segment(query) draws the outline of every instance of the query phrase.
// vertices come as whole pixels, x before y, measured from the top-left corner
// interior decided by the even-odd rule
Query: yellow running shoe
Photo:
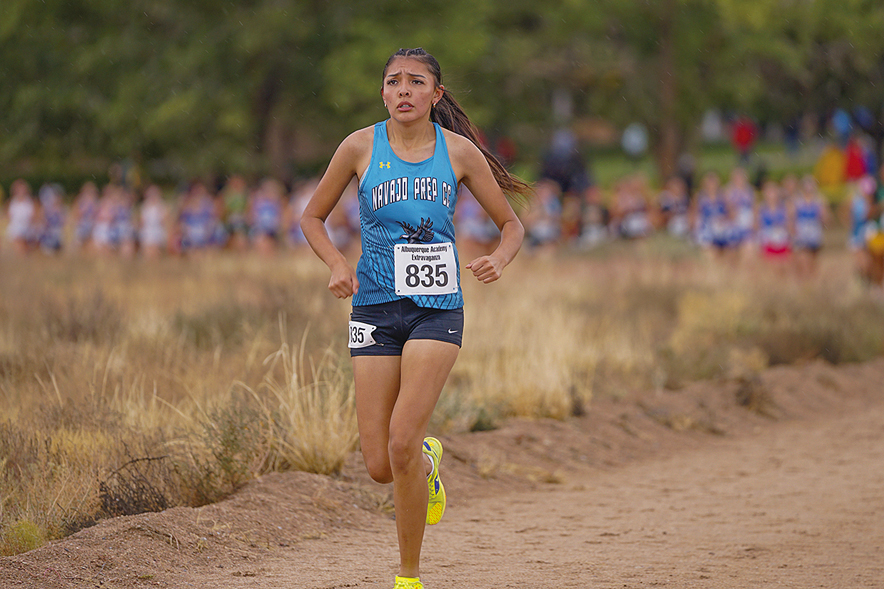
[[[395,579],[394,589],[423,589],[423,586],[419,578],[413,578],[396,576]]]
[[[440,441],[433,437],[426,437],[423,443],[423,453],[429,456],[433,465],[433,470],[427,478],[429,491],[429,497],[426,522],[430,525],[437,524],[441,519],[444,513],[446,505],[446,493],[439,474],[439,467],[442,457],[443,449]]]

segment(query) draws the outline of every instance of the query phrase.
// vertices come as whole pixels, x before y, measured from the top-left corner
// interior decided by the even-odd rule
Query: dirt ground
[[[595,401],[584,415],[565,422],[517,419],[494,431],[441,437],[446,447],[442,473],[450,499],[444,521],[426,531],[422,577],[427,589],[478,588],[630,588],[665,586],[679,588],[879,588],[884,587],[884,358],[866,364],[835,367],[820,363],[770,369],[755,379],[699,383],[678,391],[645,392],[630,398]],[[89,587],[138,588],[156,587],[329,589],[359,587],[391,588],[397,557],[389,489],[368,481],[355,454],[340,478],[295,473],[266,475],[221,504],[113,519],[29,553],[0,559],[0,587],[69,588]]]

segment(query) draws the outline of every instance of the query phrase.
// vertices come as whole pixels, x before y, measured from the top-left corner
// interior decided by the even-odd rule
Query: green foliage
[[[276,0],[171,3],[158,0],[5,0],[0,7],[0,105],[0,158],[18,164],[16,173],[51,176],[104,175],[110,162],[127,158],[143,164],[149,175],[177,179],[214,172],[275,173],[287,177],[323,166],[333,146],[348,132],[386,116],[379,99],[380,73],[386,58],[401,46],[423,46],[440,58],[448,86],[488,135],[511,134],[533,164],[552,128],[589,118],[602,118],[620,126],[637,120],[647,124],[658,147],[665,136],[673,138],[669,150],[691,145],[699,113],[711,106],[751,112],[764,119],[783,119],[808,110],[823,112],[837,104],[864,104],[876,110],[882,105],[877,89],[884,81],[884,6],[873,0],[669,0],[649,2],[555,0],[541,5],[526,0],[376,1],[371,3]]]
[[[22,519],[14,523],[7,528],[0,537],[0,554],[5,556],[18,554],[35,549],[45,544],[47,540],[45,531],[32,522],[26,519]]]

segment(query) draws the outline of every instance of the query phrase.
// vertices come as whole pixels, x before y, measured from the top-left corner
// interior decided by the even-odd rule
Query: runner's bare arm
[[[501,232],[500,244],[491,254],[479,257],[467,264],[467,268],[471,270],[476,278],[484,283],[493,282],[500,278],[502,271],[513,259],[520,249],[524,235],[524,229],[520,220],[513,210],[493,175],[490,166],[481,152],[468,138],[452,133],[447,133],[446,137],[449,147],[449,153],[456,176],[471,192]]]
[[[370,156],[372,135],[365,128],[348,136],[337,149],[302,215],[300,225],[305,237],[317,256],[325,262],[331,272],[328,288],[339,298],[346,298],[357,292],[359,286],[355,270],[333,243],[329,237],[325,224],[326,219],[337,204],[348,184],[363,171]]]

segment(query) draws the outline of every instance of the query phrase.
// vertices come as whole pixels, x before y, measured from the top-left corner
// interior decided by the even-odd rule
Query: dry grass
[[[345,328],[349,306],[326,293],[327,269],[310,255],[273,258],[227,256],[197,260],[162,260],[154,264],[109,260],[0,258],[0,554],[23,551],[111,515],[215,501],[260,473],[287,468],[334,473],[357,442]],[[521,257],[500,283],[484,286],[465,278],[467,324],[463,349],[434,416],[433,429],[443,431],[490,429],[509,416],[564,418],[590,409],[592,396],[676,386],[700,378],[750,378],[766,365],[819,357],[835,362],[863,360],[882,352],[884,309],[853,277],[847,254],[835,252],[823,258],[818,277],[807,282],[786,278],[761,265],[723,266],[662,238],[579,256]]]
[[[279,350],[268,359],[269,366],[267,374],[258,392],[244,385],[259,409],[262,421],[267,424],[267,435],[270,445],[263,467],[266,471],[291,469],[326,474],[339,472],[348,454],[355,448],[358,438],[352,376],[340,365],[339,357],[330,349],[322,357],[318,365],[307,362],[304,355],[305,345],[303,340],[299,348],[290,349],[282,326],[283,343]],[[281,381],[274,375],[281,371]]]

